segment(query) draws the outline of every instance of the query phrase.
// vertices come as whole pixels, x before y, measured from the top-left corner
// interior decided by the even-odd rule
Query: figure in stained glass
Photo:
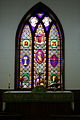
[[[43,44],[45,40],[45,35],[43,27],[40,23],[38,26],[38,27],[37,31],[35,35],[37,35],[35,37],[37,45],[38,44]]]
[[[37,35],[36,37],[38,41],[38,43],[43,43],[44,38],[44,34],[40,31]]]
[[[36,54],[36,60],[40,65],[44,60],[44,54],[42,50],[38,50]]]

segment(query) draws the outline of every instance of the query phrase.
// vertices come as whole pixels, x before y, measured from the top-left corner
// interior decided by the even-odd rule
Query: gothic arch
[[[29,90],[39,85],[43,85],[44,86],[48,88],[46,89],[52,89],[55,87],[57,88],[55,89],[60,89],[64,88],[64,34],[61,23],[53,11],[45,5],[42,3],[40,2],[34,6],[25,14],[20,23],[17,30],[16,35],[15,61],[15,89],[19,89],[23,90],[24,89]]]

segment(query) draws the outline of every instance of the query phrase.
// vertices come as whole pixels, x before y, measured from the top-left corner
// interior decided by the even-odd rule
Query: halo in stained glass
[[[56,55],[52,55],[50,59],[50,62],[53,67],[57,67],[56,66],[58,63],[58,57]]]
[[[58,82],[58,78],[56,74],[51,74],[51,81],[58,83],[56,82]]]
[[[24,55],[22,58],[22,64],[25,66],[23,67],[27,67],[29,64],[30,60],[28,55]]]
[[[60,88],[61,86],[61,84],[59,80],[58,79],[57,75],[55,74],[51,74],[50,87],[51,88]]]

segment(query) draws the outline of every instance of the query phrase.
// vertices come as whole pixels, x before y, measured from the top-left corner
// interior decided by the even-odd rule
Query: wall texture
[[[68,0],[70,1],[64,0],[41,0],[44,4],[51,8],[58,17],[63,27],[65,36],[65,89],[80,89],[80,36],[79,38],[80,32],[80,0]],[[14,87],[14,74],[15,56],[15,37],[17,28],[20,21],[24,15],[31,7],[41,1],[37,0],[0,0],[0,89],[7,89],[9,81],[10,81],[11,85],[11,89],[15,88]]]

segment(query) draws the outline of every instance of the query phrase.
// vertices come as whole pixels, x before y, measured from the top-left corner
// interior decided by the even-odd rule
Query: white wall
[[[80,89],[80,0],[41,0],[41,2],[42,2],[49,7],[55,12],[59,19],[63,27],[65,36],[65,89]],[[39,2],[39,0],[0,0],[0,89],[7,89],[8,87],[9,79],[11,83],[11,88],[14,88],[14,73],[15,55],[15,36],[18,25],[20,21],[24,15],[31,7]],[[9,78],[9,74],[11,75]]]

